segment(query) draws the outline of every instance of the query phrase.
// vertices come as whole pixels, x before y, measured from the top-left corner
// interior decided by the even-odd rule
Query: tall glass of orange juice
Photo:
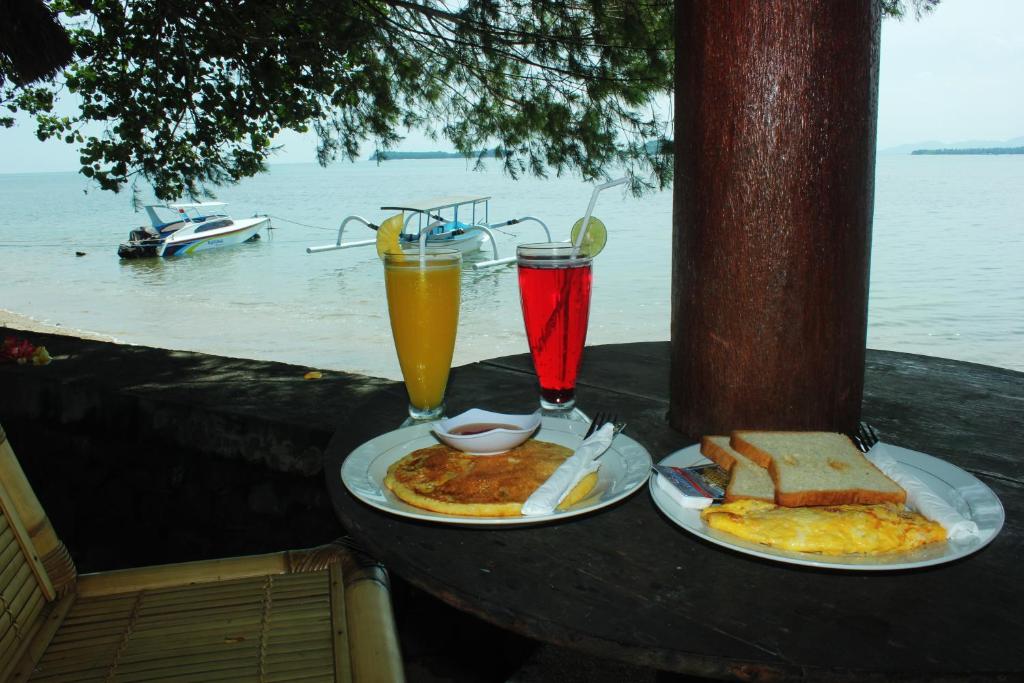
[[[385,281],[389,313],[396,351],[409,398],[409,423],[433,420],[443,417],[445,391],[452,359],[459,317],[460,295],[461,253],[456,250],[429,249],[422,252],[389,252],[384,255]]]

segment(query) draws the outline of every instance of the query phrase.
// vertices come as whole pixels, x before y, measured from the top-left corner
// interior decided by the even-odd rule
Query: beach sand
[[[60,325],[41,322],[31,317],[0,308],[0,326],[21,331],[53,334],[77,337],[83,339],[112,342],[119,341],[110,336],[72,328],[66,328]]]

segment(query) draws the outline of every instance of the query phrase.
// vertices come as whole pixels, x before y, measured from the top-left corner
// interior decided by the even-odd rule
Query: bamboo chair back
[[[38,554],[26,522],[19,513],[19,508],[28,508],[24,493],[18,486],[19,481],[27,483],[8,443],[4,430],[0,425],[0,681],[5,679],[9,663],[17,659],[28,646],[48,603],[56,597],[57,593]],[[33,501],[34,496],[29,488],[28,493]]]
[[[0,662],[9,661],[16,656],[46,602],[42,587],[36,576],[30,560],[25,553],[17,531],[12,525],[12,521],[5,512],[0,511]]]
[[[0,424],[0,489],[7,498],[11,508],[11,515],[17,518],[27,534],[35,554],[39,559],[57,596],[61,596],[74,587],[77,572],[67,549],[57,536],[43,508],[31,487]],[[53,595],[47,594],[52,599]]]

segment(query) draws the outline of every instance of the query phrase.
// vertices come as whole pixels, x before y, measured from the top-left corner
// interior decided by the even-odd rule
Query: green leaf
[[[647,152],[647,143],[665,134],[666,121],[650,113],[673,86],[673,0],[582,0],[573,4],[546,0],[467,0],[454,4],[437,1],[368,0],[361,3],[305,3],[253,0],[244,3],[138,0],[52,0],[51,9],[62,14],[78,56],[61,81],[49,82],[17,103],[36,117],[39,138],[59,137],[80,147],[83,174],[91,174],[104,189],[116,191],[130,180],[145,179],[161,199],[208,195],[212,187],[262,172],[274,149],[271,140],[283,130],[316,131],[319,163],[357,156],[365,142],[385,149],[397,143],[410,125],[446,138],[467,157],[485,148],[501,148],[500,164],[510,175],[573,171],[591,181],[621,167],[638,179],[634,188],[667,184],[672,165]],[[64,88],[80,95],[82,105],[72,118],[53,116],[54,96]]]

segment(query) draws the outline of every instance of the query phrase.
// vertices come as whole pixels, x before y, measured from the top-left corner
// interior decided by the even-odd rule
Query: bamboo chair
[[[28,681],[171,681],[220,682],[237,681],[400,681],[404,679],[386,574],[380,565],[339,542],[314,549],[78,575],[66,548],[59,540],[29,484],[0,425],[0,683]]]

